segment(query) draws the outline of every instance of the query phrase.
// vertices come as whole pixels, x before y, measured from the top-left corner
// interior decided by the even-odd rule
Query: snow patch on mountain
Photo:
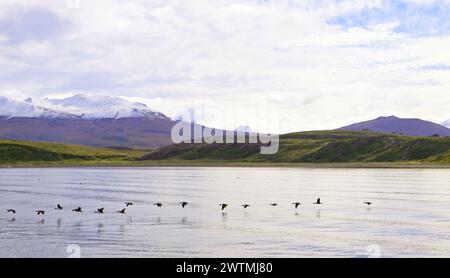
[[[129,101],[125,99],[117,97],[103,96],[74,95],[63,99],[52,99],[46,98],[41,101],[45,104],[45,106],[51,107],[55,109],[65,111],[74,114],[76,114],[85,119],[108,118],[125,118],[136,117],[159,118],[167,118],[165,115],[157,111],[152,110],[143,103]]]
[[[449,128],[450,128],[450,119],[449,119],[445,121],[441,124],[443,125]]]
[[[54,110],[48,108],[37,105],[32,104],[31,98],[23,101],[15,100],[0,96],[0,117],[5,117],[9,118],[18,117],[33,117],[56,118],[72,118],[77,116]]]
[[[59,99],[44,98],[35,100],[31,98],[26,99],[21,101],[15,100],[0,96],[0,117],[34,117],[57,118],[80,118],[84,119],[123,118],[138,117],[168,119],[163,113],[151,109],[142,103],[129,101],[123,98],[106,96],[97,96],[75,95],[70,97]]]

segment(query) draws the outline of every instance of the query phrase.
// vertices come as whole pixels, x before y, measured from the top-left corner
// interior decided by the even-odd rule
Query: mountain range
[[[76,95],[60,99],[51,98],[15,100],[0,95],[0,139],[37,141],[42,142],[54,142],[75,144],[98,147],[135,148],[156,148],[172,144],[171,131],[176,122],[157,110],[152,109],[143,103],[131,101],[120,97],[100,96]],[[337,130],[368,131],[390,133],[411,136],[450,136],[450,129],[442,125],[418,119],[405,119],[392,116],[383,117],[342,127]],[[242,126],[234,131],[247,134],[251,131],[250,127]],[[450,127],[450,119],[444,123]]]

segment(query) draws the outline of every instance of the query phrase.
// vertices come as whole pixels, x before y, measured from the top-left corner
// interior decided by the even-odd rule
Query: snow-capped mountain
[[[48,142],[57,142],[102,147],[149,148],[164,146],[172,143],[171,136],[171,131],[176,122],[159,112],[150,109],[144,104],[116,97],[75,95],[75,96],[59,99],[50,98],[17,100],[0,96],[0,139],[37,141]]]
[[[445,121],[441,124],[443,125],[449,128],[450,128],[450,119],[449,119]]]
[[[55,99],[47,98],[34,100],[30,98],[20,101],[10,99],[0,96],[0,116],[9,118],[18,117],[28,117],[33,118],[37,117],[52,118],[68,118],[91,119],[107,119],[130,118],[149,118],[168,119],[163,113],[152,110],[142,103],[130,101],[120,97],[98,96],[75,95],[61,99]]]
[[[58,111],[37,105],[32,104],[30,98],[23,101],[19,101],[0,96],[0,117],[14,118],[15,117],[30,117],[53,118],[73,118],[78,116]]]

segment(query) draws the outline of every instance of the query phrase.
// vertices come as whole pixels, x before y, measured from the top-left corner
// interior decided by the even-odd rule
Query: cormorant
[[[104,213],[104,208],[102,207],[103,208],[98,208],[96,212],[95,210],[95,213],[100,213],[100,214]]]
[[[77,208],[72,210],[72,211],[77,212],[82,212],[82,208],[80,207]]]
[[[222,210],[224,210],[227,206],[228,208],[228,204],[219,204],[219,207],[220,205]]]

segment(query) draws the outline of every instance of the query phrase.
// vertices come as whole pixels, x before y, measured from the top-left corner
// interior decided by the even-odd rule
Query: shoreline
[[[0,169],[23,168],[171,168],[175,167],[184,168],[208,167],[215,168],[281,168],[328,169],[450,169],[450,164],[416,163],[357,163],[307,163],[285,163],[233,162],[201,161],[147,161],[143,162],[139,161],[123,162],[110,162],[86,163],[69,163],[65,162],[61,163],[55,162],[50,163],[36,162],[30,162],[6,164],[0,164]]]

